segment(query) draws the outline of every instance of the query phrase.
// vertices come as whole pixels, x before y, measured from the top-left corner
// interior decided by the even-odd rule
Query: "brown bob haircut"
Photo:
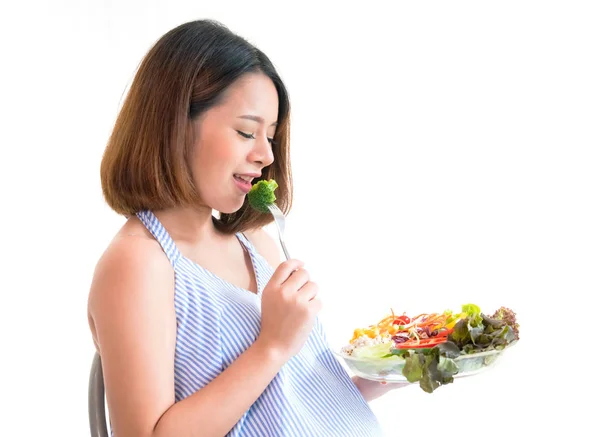
[[[292,184],[289,148],[290,108],[288,93],[274,66],[264,53],[220,23],[212,20],[199,20],[182,24],[168,32],[158,40],[142,60],[119,113],[102,159],[100,172],[103,195],[107,203],[114,211],[127,217],[143,210],[158,210],[179,206],[194,206],[200,200],[194,185],[189,163],[194,140],[193,123],[203,112],[219,104],[226,89],[244,74],[262,72],[271,79],[277,91],[279,102],[277,126],[273,145],[274,163],[263,169],[260,179],[275,179],[278,184],[276,204],[286,213],[290,210],[292,201]],[[246,198],[242,207],[233,214],[221,214],[213,219],[216,227],[227,234],[261,227],[273,221],[271,215],[258,212],[250,207]]]

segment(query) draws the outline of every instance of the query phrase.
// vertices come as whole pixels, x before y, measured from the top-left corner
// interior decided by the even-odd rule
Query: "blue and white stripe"
[[[258,284],[257,294],[233,285],[200,266],[182,255],[166,230],[152,212],[144,211],[136,214],[160,244],[175,270],[175,305],[177,325],[175,360],[175,398],[179,401],[201,389],[237,359],[257,338],[260,328],[262,291],[273,273],[273,269],[242,233],[235,234],[250,255]],[[303,349],[285,364],[261,395],[228,434],[228,436],[277,437],[290,436],[313,437],[366,437],[383,435],[377,419],[347,373],[330,350],[322,327],[318,319]]]

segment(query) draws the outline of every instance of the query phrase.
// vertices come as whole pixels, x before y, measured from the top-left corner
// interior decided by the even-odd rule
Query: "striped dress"
[[[262,292],[274,270],[242,233],[235,234],[251,258],[258,287],[258,294],[233,285],[182,255],[165,229],[152,212],[144,211],[136,215],[158,242],[173,266],[175,274],[175,305],[177,326],[174,368],[176,403],[206,386],[253,344],[260,331]],[[318,319],[304,347],[282,367],[276,376],[230,431],[227,436],[278,437],[284,436],[321,437],[383,436],[382,431],[375,416],[347,373],[330,350],[321,324]],[[239,388],[243,391],[244,379],[253,375],[240,375]]]

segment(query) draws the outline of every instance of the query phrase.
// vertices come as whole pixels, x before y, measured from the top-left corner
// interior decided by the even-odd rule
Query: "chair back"
[[[91,437],[109,437],[106,418],[105,407],[105,393],[102,366],[100,355],[96,352],[93,359],[90,373],[88,393],[88,404],[89,422]]]

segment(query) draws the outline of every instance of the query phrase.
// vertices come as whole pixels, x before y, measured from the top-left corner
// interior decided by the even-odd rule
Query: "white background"
[[[289,89],[293,106],[292,149],[296,191],[295,204],[287,226],[287,245],[294,257],[302,259],[320,286],[325,307],[321,315],[334,348],[346,342],[355,328],[377,322],[393,307],[396,312],[440,311],[473,301],[489,314],[502,304],[516,310],[523,338],[493,369],[427,394],[415,386],[397,390],[371,404],[389,435],[434,433],[441,435],[591,435],[598,403],[598,308],[592,304],[599,287],[600,14],[595,2],[564,1],[440,2],[298,2],[293,8],[285,2],[127,1],[84,1],[22,2],[18,7],[4,3],[0,12],[1,180],[2,273],[0,277],[0,359],[1,435],[22,436],[38,435],[87,436],[87,383],[93,348],[86,318],[87,294],[95,262],[123,221],[103,204],[99,179],[99,161],[122,99],[140,60],[156,39],[176,25],[198,18],[215,18],[263,49],[276,65]]]

